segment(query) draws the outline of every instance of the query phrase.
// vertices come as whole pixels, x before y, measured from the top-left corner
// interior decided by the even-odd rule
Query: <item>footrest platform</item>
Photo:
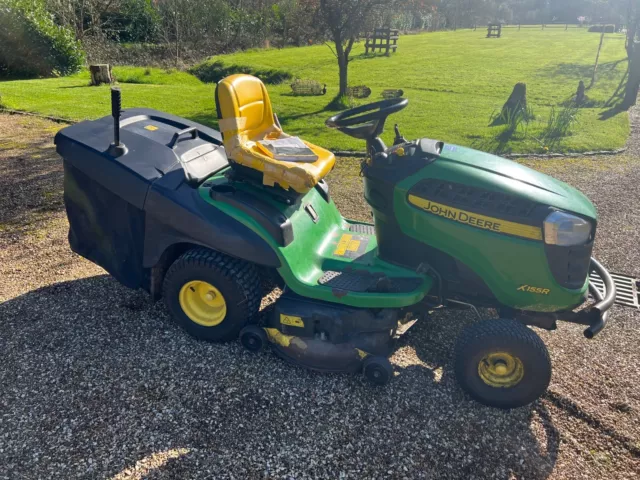
[[[422,279],[415,277],[388,277],[382,273],[378,274],[373,272],[361,271],[325,271],[323,275],[318,279],[318,284],[341,290],[357,292],[392,292],[396,293],[411,292],[418,288],[422,283]]]

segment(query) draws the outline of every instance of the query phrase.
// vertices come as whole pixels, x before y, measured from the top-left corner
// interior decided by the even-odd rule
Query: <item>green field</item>
[[[349,72],[350,85],[368,85],[373,92],[370,98],[359,103],[378,100],[383,89],[402,88],[410,102],[409,107],[392,118],[384,136],[389,141],[392,135],[392,123],[398,122],[406,138],[426,136],[490,151],[539,152],[546,145],[540,141],[552,107],[558,112],[575,91],[579,80],[589,83],[600,35],[581,30],[538,31],[504,30],[501,39],[485,39],[483,31],[464,30],[401,36],[397,53],[387,57],[380,55],[365,56],[363,44],[355,46]],[[328,46],[258,50],[214,57],[225,69],[255,71],[280,70],[298,78],[314,79],[327,84],[327,96],[297,97],[292,95],[288,82],[268,86],[275,109],[285,130],[332,149],[343,150],[363,150],[364,143],[323,127],[324,120],[333,113],[325,108],[337,92],[337,63]],[[626,69],[624,35],[607,34],[601,54],[596,85],[587,92],[590,108],[581,108],[568,136],[551,146],[554,151],[582,151],[619,148],[624,144],[629,132],[628,113],[614,111],[603,106],[616,89]],[[161,109],[214,126],[217,122],[213,97],[213,84],[206,84],[185,72],[166,72],[154,69],[121,67],[113,69],[122,86],[124,107],[142,106]],[[89,87],[87,72],[70,77],[41,80],[6,81],[0,83],[0,101],[5,107],[77,120],[109,114],[109,97],[106,87]],[[489,127],[491,115],[501,107],[515,84],[520,81],[527,82],[528,102],[535,116],[525,131],[505,136],[503,126]]]

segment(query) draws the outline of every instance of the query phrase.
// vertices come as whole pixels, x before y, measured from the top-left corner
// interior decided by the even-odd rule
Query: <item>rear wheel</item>
[[[258,312],[261,299],[261,287],[257,270],[254,265],[204,248],[198,248],[188,251],[176,260],[165,275],[163,294],[166,305],[175,320],[189,333],[197,338],[210,341],[222,341],[234,339],[251,318]]]
[[[538,335],[530,329],[515,320],[497,319],[479,322],[466,328],[457,340],[455,351],[455,371],[458,382],[474,399],[488,406],[508,409],[526,405],[536,400],[548,387],[551,377],[551,361],[545,345]]]

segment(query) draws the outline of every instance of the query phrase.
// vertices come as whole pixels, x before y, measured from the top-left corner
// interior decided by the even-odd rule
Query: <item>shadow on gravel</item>
[[[246,352],[237,343],[211,344],[194,340],[172,323],[161,303],[151,304],[144,292],[129,290],[107,275],[53,284],[0,304],[0,350],[4,356],[0,375],[3,434],[0,468],[13,478],[58,477],[109,477],[136,467],[144,478],[213,478],[229,472],[237,478],[302,478],[308,476],[336,479],[341,472],[353,472],[348,477],[466,478],[509,477],[545,479],[553,471],[560,437],[542,403],[509,412],[486,408],[468,399],[453,381],[449,353],[454,337],[469,319],[462,314],[439,315],[408,332],[400,346],[413,348],[423,363],[396,369],[399,373],[388,387],[372,388],[359,376],[315,373],[289,365],[267,352],[255,356]]]
[[[640,447],[636,439],[631,438],[621,434],[611,427],[604,424],[601,420],[585,411],[584,409],[570,399],[552,391],[548,391],[543,397],[549,401],[556,407],[562,410],[572,417],[582,421],[603,435],[609,438],[610,440],[629,452],[633,457],[640,458]],[[624,404],[618,404],[624,408]]]
[[[64,208],[62,197],[63,179],[62,163],[55,151],[53,140],[56,130],[65,126],[34,118],[15,115],[1,117],[2,127],[0,131],[0,204],[0,232],[10,230],[14,233],[21,231],[30,225]]]

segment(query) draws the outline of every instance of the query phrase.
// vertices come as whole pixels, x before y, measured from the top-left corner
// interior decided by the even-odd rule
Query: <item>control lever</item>
[[[108,151],[112,156],[117,157],[127,153],[127,148],[120,140],[120,118],[122,110],[121,105],[121,92],[119,88],[113,87],[111,89],[111,99],[112,115],[114,124],[113,131],[114,136],[113,141],[110,145]]]
[[[397,145],[405,143],[407,143],[407,140],[401,135],[398,124],[394,125],[395,136],[393,145]]]

